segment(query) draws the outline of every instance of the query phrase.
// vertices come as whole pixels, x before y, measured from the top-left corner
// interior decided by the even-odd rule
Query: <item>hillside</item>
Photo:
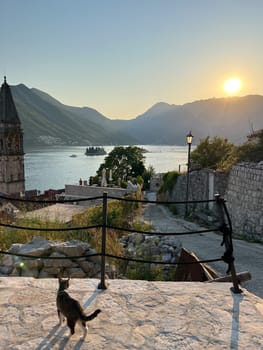
[[[111,124],[111,121],[95,110],[90,108],[81,108],[65,106],[50,96],[36,89],[30,89],[21,84],[16,86],[11,87],[13,96],[24,131],[24,140],[25,146],[48,145],[52,145],[56,144],[63,145],[92,145],[133,143],[134,141],[132,137],[117,132]]]
[[[224,137],[235,143],[241,143],[245,141],[247,136],[252,130],[263,129],[263,97],[258,95],[250,95],[252,96],[225,98],[216,98],[188,103],[181,106],[171,105],[163,103],[158,103],[143,114],[132,120],[123,124],[121,130],[128,133],[135,135],[146,144],[185,144],[185,135],[190,129],[195,137],[195,142],[199,142],[199,139],[208,136],[219,136]]]
[[[11,88],[24,131],[24,140],[25,146],[48,145],[92,145],[163,144],[174,144],[181,145],[185,144],[185,136],[191,129],[194,136],[194,140],[197,144],[200,138],[208,136],[219,136],[224,137],[235,143],[241,143],[245,141],[247,136],[251,131],[263,128],[263,96],[253,95],[243,97],[215,98],[197,101],[181,105],[172,105],[162,102],[156,104],[142,114],[131,120],[111,120],[92,108],[86,107],[82,108],[64,105],[46,93],[34,88],[30,89],[24,85],[20,84]]]

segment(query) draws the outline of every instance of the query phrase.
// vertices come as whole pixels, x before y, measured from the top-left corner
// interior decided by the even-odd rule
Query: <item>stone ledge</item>
[[[99,307],[103,311],[98,317],[89,323],[88,334],[84,341],[81,337],[83,331],[77,327],[75,336],[68,338],[69,332],[67,326],[59,327],[55,301],[58,282],[54,279],[36,279],[24,277],[1,277],[0,282],[0,349],[24,350],[71,349],[93,350],[108,349],[120,350],[125,349],[139,350],[146,349],[164,350],[175,349],[214,349],[261,349],[263,342],[263,300],[243,289],[243,294],[232,294],[230,290],[231,283],[163,282],[156,282],[121,280],[109,280],[109,288],[105,291],[97,290],[98,279],[72,279],[69,290],[69,294],[78,299],[85,308],[88,313]]]

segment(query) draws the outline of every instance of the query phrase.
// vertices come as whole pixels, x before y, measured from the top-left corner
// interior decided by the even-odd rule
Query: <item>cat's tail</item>
[[[87,315],[83,315],[83,320],[86,321],[90,321],[94,319],[101,311],[102,310],[99,309],[95,310],[92,314],[85,316]]]

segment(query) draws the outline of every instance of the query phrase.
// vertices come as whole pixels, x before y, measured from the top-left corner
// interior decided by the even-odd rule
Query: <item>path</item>
[[[247,242],[242,240],[235,239],[233,240],[235,263],[236,271],[239,272],[249,271],[252,275],[252,279],[242,284],[247,290],[262,298],[263,298],[263,276],[262,272],[263,258],[263,245],[261,244]],[[164,205],[146,204],[144,211],[144,219],[152,223],[156,231],[165,232],[180,232],[200,230],[205,229],[197,224],[185,220],[173,215]],[[218,258],[222,256],[224,252],[224,247],[221,247],[222,238],[221,234],[211,233],[180,236],[179,238],[184,248],[193,252],[202,260]],[[223,262],[220,262],[211,264],[219,273],[225,275],[228,266]],[[148,193],[146,197],[150,200],[155,200],[155,193]]]

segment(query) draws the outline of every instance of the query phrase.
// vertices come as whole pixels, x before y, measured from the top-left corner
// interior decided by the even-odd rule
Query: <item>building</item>
[[[23,133],[20,120],[14,103],[10,88],[6,81],[6,77],[4,77],[4,82],[1,87],[0,94],[0,192],[10,194],[17,194],[25,191],[24,159],[23,142]]]

